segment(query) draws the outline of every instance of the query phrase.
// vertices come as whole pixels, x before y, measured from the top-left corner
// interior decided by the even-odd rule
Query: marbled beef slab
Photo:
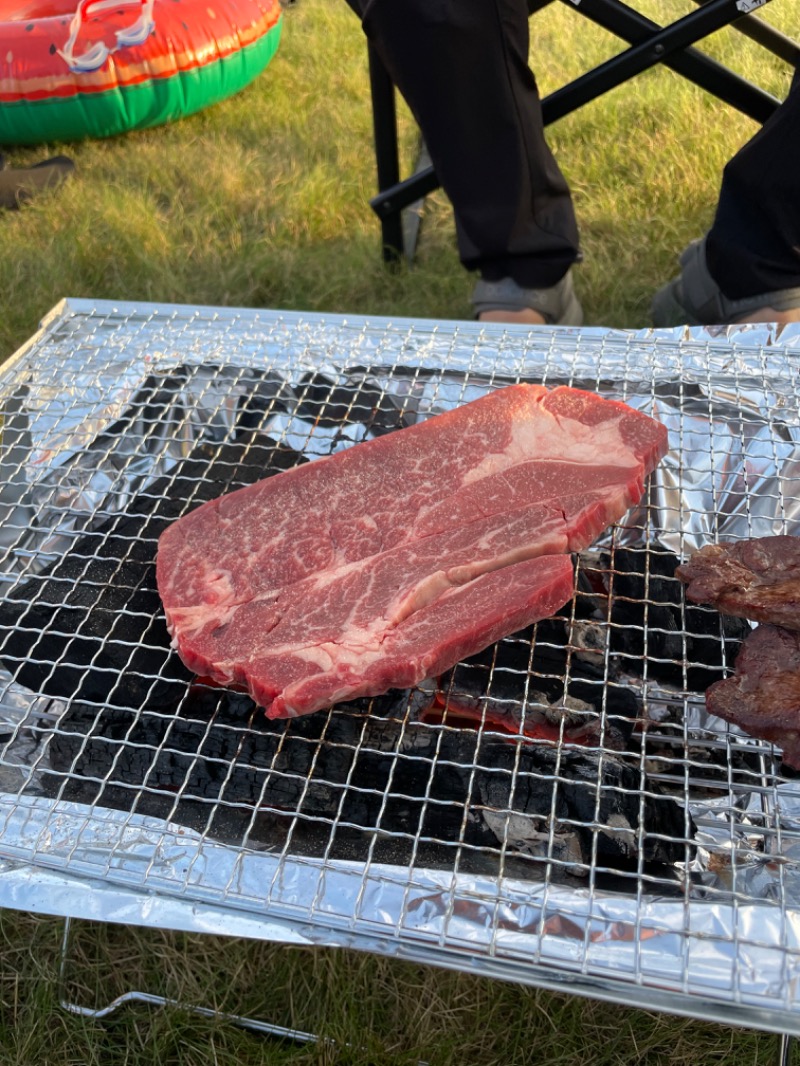
[[[185,665],[222,683],[245,687],[273,718],[301,715],[349,698],[410,686],[556,609],[572,595],[570,552],[583,549],[640,498],[646,477],[666,451],[667,433],[660,423],[620,403],[574,389],[521,385],[501,389],[468,405],[232,493],[200,507],[168,528],[160,539],[157,563],[158,584],[171,634]]]

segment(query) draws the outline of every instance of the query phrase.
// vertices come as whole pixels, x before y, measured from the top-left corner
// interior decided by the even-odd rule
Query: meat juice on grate
[[[519,385],[501,389],[453,411],[208,503],[169,528],[160,538],[157,563],[158,581],[169,627],[181,657],[188,667],[221,683],[244,686],[272,718],[302,715],[341,701],[418,683],[509,633],[551,613],[572,595],[572,573],[566,553],[583,549],[642,496],[646,478],[667,450],[667,431],[658,422],[618,402],[574,389]]]

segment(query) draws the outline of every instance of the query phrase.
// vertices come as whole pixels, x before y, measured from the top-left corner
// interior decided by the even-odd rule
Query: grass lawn
[[[277,56],[256,83],[236,98],[173,125],[108,141],[7,150],[7,165],[24,166],[60,151],[76,160],[77,176],[56,192],[0,217],[0,361],[14,352],[58,299],[66,296],[447,318],[467,317],[472,280],[457,263],[450,207],[441,191],[428,200],[417,262],[390,273],[381,266],[378,223],[366,204],[375,186],[364,42],[345,0],[301,0],[286,10],[284,34]],[[64,992],[72,1002],[100,1006],[132,988],[327,1034],[335,1043],[312,1045],[278,1043],[182,1010],[127,1006],[103,1022],[68,1014],[59,1004],[60,920],[4,911],[0,916],[0,1065],[253,1066],[257,1063],[318,1064],[490,1064],[736,1066],[774,1062],[776,1037],[445,972],[421,965],[339,951],[287,948],[222,938],[80,923],[71,947]],[[673,273],[677,253],[710,223],[724,160],[755,131],[755,125],[665,71],[653,71],[550,128],[550,140],[574,190],[585,256],[575,278],[590,325],[645,327],[651,292]],[[613,52],[614,43],[557,3],[535,17],[533,60],[543,94]],[[782,97],[790,84],[785,66],[727,31],[708,45],[714,54]],[[767,18],[790,33],[800,24],[800,0],[779,0],[767,9]],[[410,163],[417,143],[414,124],[402,113],[403,158]],[[647,12],[673,14],[684,0],[645,0]]]
[[[60,1006],[57,976],[61,943],[60,921],[6,913],[2,916],[3,958],[0,991],[0,1061],[4,1064],[88,1064],[100,1066],[235,1066],[414,1066],[422,1060],[434,1066],[539,1066],[668,1066],[748,1066],[776,1062],[776,1036],[648,1012],[342,950],[289,948],[232,939],[81,922],[71,942],[63,992],[70,1003],[101,1008],[115,996],[135,989],[307,1031],[327,1034],[328,1043],[300,1044],[254,1035],[228,1022],[203,1018],[183,1009],[127,1005],[100,1022],[66,1013]]]

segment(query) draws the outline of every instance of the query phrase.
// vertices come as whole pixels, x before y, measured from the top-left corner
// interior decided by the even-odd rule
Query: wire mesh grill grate
[[[710,540],[796,531],[800,507],[798,339],[754,329],[719,335],[540,330],[528,335],[466,324],[444,324],[68,301],[0,375],[3,446],[0,467],[0,855],[97,879],[272,916],[316,928],[320,937],[400,952],[540,983],[577,973],[614,995],[672,1007],[720,1018],[731,1004],[759,1011],[759,1022],[794,1029],[798,943],[800,789],[777,751],[706,715],[702,692],[729,671],[746,627],[685,602],[673,569],[679,557]],[[510,637],[425,685],[288,722],[268,722],[248,699],[190,676],[170,650],[154,580],[154,547],[164,526],[200,502],[256,479],[404,426],[519,379],[589,388],[659,414],[670,430],[672,449],[639,508],[577,561],[574,599],[557,616]]]

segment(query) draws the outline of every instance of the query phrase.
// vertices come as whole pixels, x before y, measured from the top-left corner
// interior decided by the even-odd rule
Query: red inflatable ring
[[[26,144],[109,136],[166,122],[196,111],[239,91],[261,72],[277,50],[282,22],[280,0],[0,0],[0,144]]]

